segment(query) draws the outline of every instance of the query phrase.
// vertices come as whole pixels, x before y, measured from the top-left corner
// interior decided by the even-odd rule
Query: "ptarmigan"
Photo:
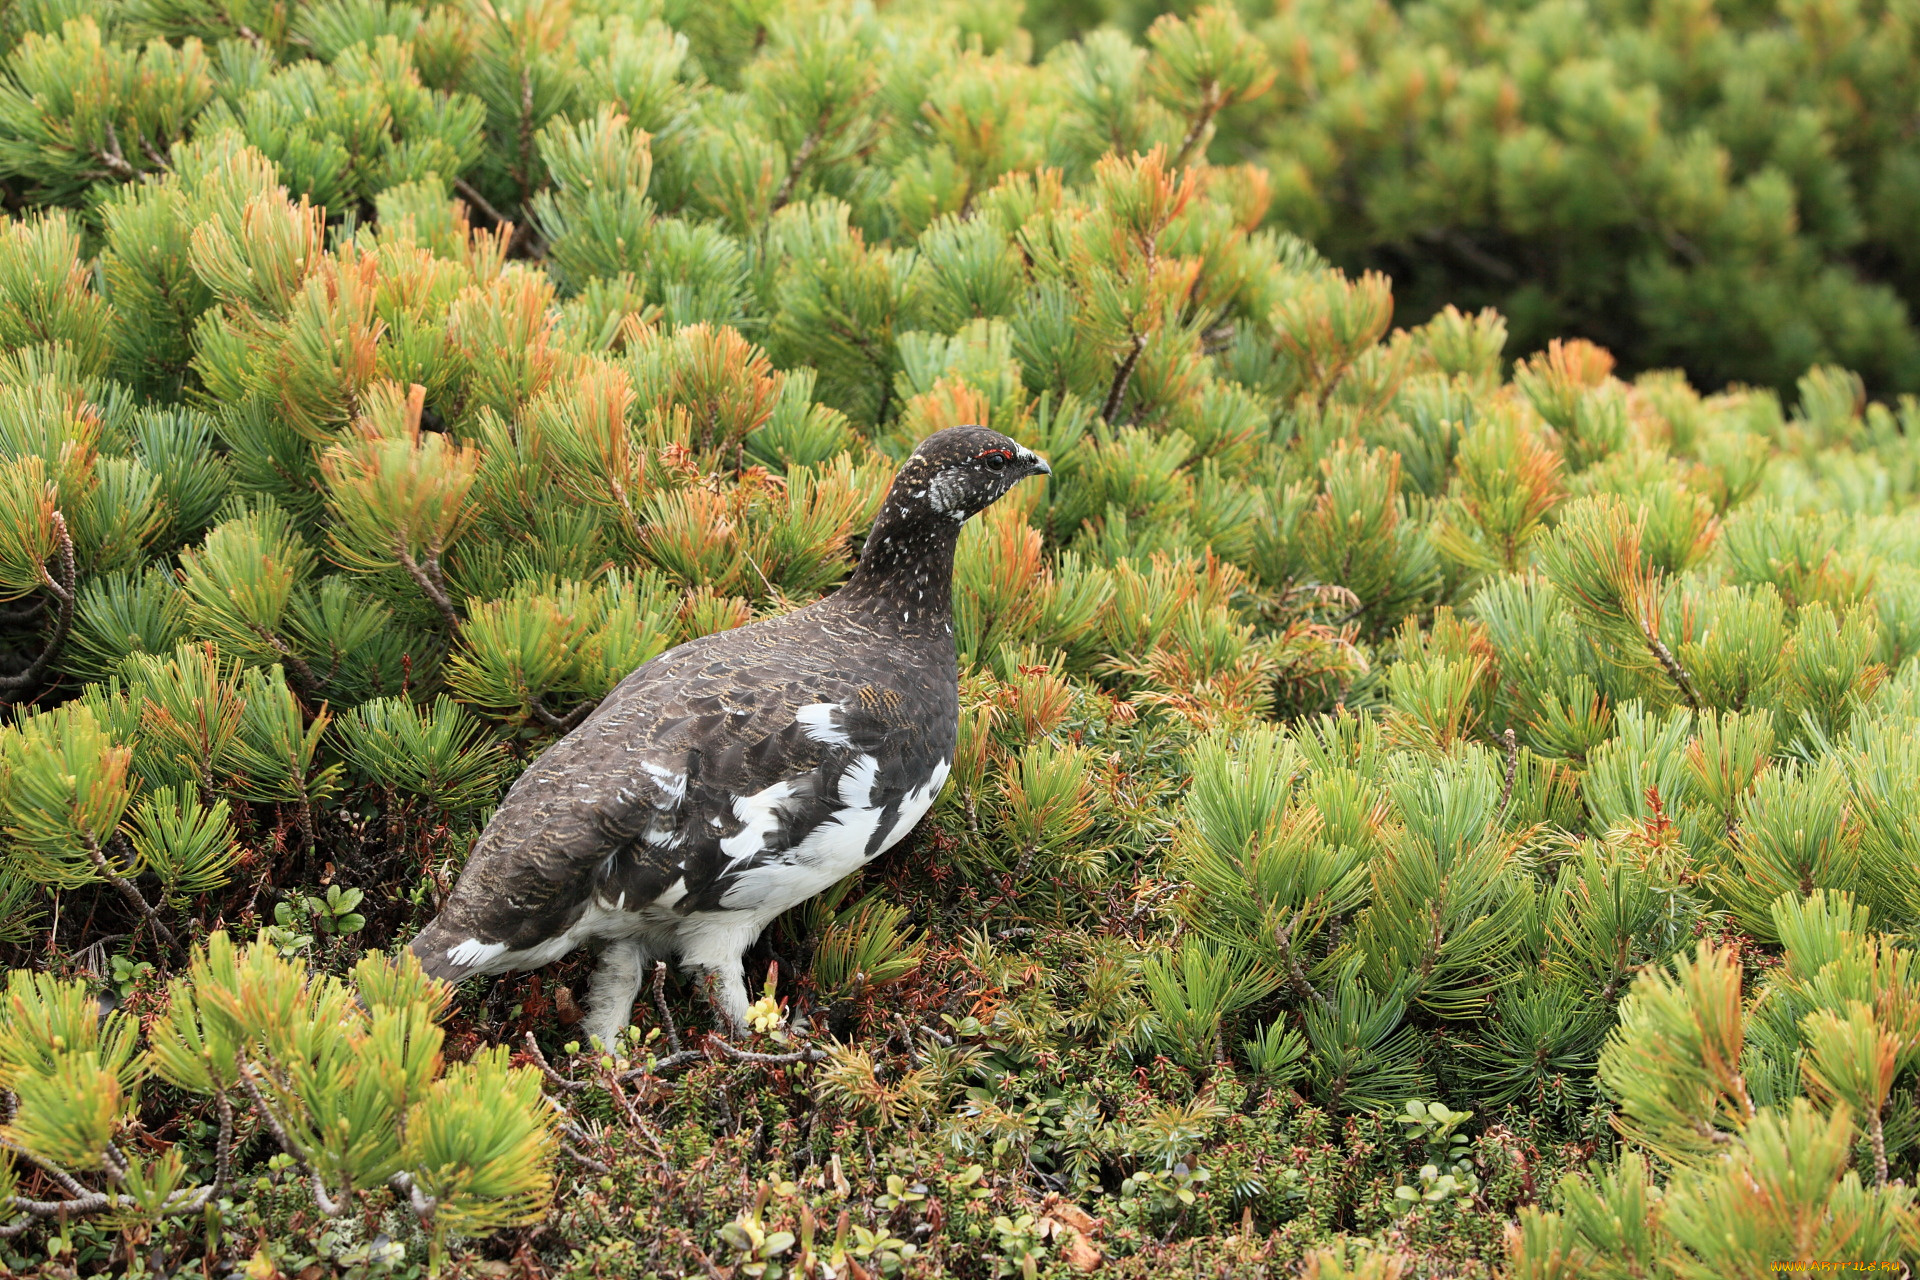
[[[703,976],[716,1010],[738,1031],[749,1009],[741,956],[774,917],[842,879],[903,838],[930,808],[948,776],[958,735],[958,679],[951,619],[951,577],[960,526],[1027,476],[1051,474],[1047,462],[1001,433],[966,425],[928,436],[898,473],[849,581],[835,593],[797,611],[677,646],[628,675],[581,726],[548,749],[515,783],[480,837],[442,912],[410,945],[428,973],[448,980],[539,967],[590,943],[602,947],[583,1029],[609,1046],[626,1023],[650,961],[671,956]]]

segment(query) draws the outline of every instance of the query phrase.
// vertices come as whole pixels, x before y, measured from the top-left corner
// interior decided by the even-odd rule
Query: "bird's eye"
[[[988,468],[996,471],[1004,469],[1008,464],[1011,458],[1003,451],[990,451],[980,455],[979,460]]]

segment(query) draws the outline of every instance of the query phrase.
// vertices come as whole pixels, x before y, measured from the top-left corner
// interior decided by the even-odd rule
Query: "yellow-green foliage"
[[[1341,1275],[1703,1275],[1914,1250],[1920,1151],[1920,1003],[1908,944],[1920,918],[1920,409],[1909,320],[1849,262],[1909,272],[1908,15],[1889,9],[1465,9],[1336,2],[1157,15],[1055,41],[1099,7],[1036,6],[1024,31],[1012,5],[537,0],[523,4],[68,2],[0,12],[0,954],[0,1269],[358,1274],[513,1257],[526,1274],[1038,1275],[1040,1268]],[[953,583],[963,711],[950,785],[913,842],[769,932],[751,1045],[708,1038],[665,975],[608,1054],[577,1051],[578,961],[449,994],[384,956],[434,913],[504,786],[633,670],[673,645],[802,605],[845,579],[898,462],[929,431],[986,422],[1044,453],[1053,468],[963,533]],[[1452,1116],[1443,1139],[1413,1139],[1393,1116]]]
[[[185,974],[169,984],[167,1011],[144,1030],[124,1013],[102,1014],[85,982],[17,971],[10,976],[0,1048],[0,1085],[17,1099],[7,1134],[10,1152],[44,1169],[103,1170],[116,1189],[98,1193],[80,1211],[109,1208],[129,1222],[197,1212],[229,1189],[234,1112],[248,1113],[305,1175],[323,1212],[340,1215],[355,1208],[354,1192],[402,1190],[436,1233],[487,1231],[538,1219],[551,1193],[554,1135],[535,1071],[509,1066],[503,1052],[487,1050],[469,1062],[446,1064],[441,1056],[446,989],[421,974],[415,961],[370,955],[358,963],[350,986],[281,956],[265,940],[237,949],[223,931],[196,950]],[[184,1186],[177,1149],[153,1155],[125,1144],[138,1127],[139,1084],[150,1077],[187,1093],[217,1098],[222,1125],[212,1182]]]

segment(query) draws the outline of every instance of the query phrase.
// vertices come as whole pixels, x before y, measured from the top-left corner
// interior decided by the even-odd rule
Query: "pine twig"
[[[781,186],[770,206],[769,212],[777,212],[789,202],[804,169],[823,139],[824,119],[808,133],[792,160]],[[823,118],[827,113],[827,109],[823,108]]]
[[[488,201],[480,192],[464,179],[455,179],[453,186],[462,199],[490,220],[496,226],[512,226],[511,221]]]
[[[402,543],[395,549],[399,562],[444,620],[450,637],[457,637],[461,631],[463,622],[451,598],[437,554],[430,554],[424,563],[415,560]]]
[[[62,512],[53,511],[51,519],[55,535],[57,574],[42,569],[43,584],[52,592],[58,605],[54,633],[39,655],[18,675],[0,677],[0,700],[11,700],[11,696],[33,687],[60,653],[70,633],[77,593],[77,570],[74,546]]]
[[[1184,167],[1219,109],[1223,105],[1216,82],[1208,80],[1201,106],[1173,159],[1170,167],[1177,169]]]
[[[532,189],[532,170],[534,143],[534,96],[531,72],[524,65],[521,70],[520,118],[518,122],[518,165],[515,175],[518,181],[523,203]]]
[[[1144,333],[1134,333],[1131,339],[1131,349],[1117,367],[1102,409],[1102,418],[1111,425],[1122,404],[1127,387],[1148,340]]]
[[[656,961],[652,975],[651,990],[654,1005],[661,1019],[661,1023],[673,1056],[678,1057],[683,1050],[676,1026],[667,1003],[665,992],[666,966],[664,961]]]
[[[1689,675],[1654,630],[1648,621],[1642,617],[1639,624],[1641,632],[1652,654],[1661,665],[1678,690],[1689,708],[1696,712],[1700,710],[1699,700]]]
[[[289,681],[304,702],[318,701],[320,683],[315,676],[310,664],[276,633],[257,624],[247,623],[248,627],[278,655]]]
[[[78,1182],[74,1176],[56,1163],[38,1156],[11,1140],[0,1135],[0,1148],[28,1161],[42,1170],[72,1196],[78,1199],[99,1195]]]
[[[131,179],[137,176],[137,170],[125,158],[114,123],[110,120],[106,122],[107,145],[105,148],[95,148],[94,155],[114,175],[122,179]]]
[[[437,1208],[437,1198],[424,1194],[406,1171],[398,1171],[388,1179],[388,1186],[408,1204],[418,1218],[424,1221],[430,1219]]]
[[[1501,737],[1505,749],[1506,761],[1503,789],[1496,813],[1497,817],[1503,817],[1511,799],[1517,775],[1518,761],[1518,749],[1516,736],[1512,727],[1508,726]]]
[[[181,948],[177,938],[160,917],[158,912],[131,881],[115,872],[98,843],[88,836],[86,850],[90,861],[101,876],[141,913],[170,952],[179,952]],[[161,969],[164,974],[169,971],[163,958]]]
[[[336,1202],[328,1193],[318,1171],[312,1164],[303,1146],[294,1139],[253,1081],[250,1071],[244,1065],[239,1073],[239,1081],[251,1099],[256,1110],[283,1151],[292,1158],[308,1179],[318,1208],[328,1218],[337,1218],[344,1214],[348,1206],[342,1202]]]
[[[1312,999],[1323,1011],[1333,1012],[1333,1005],[1330,999],[1312,985],[1291,947],[1291,939],[1300,918],[1296,916],[1276,928],[1276,940],[1282,953],[1286,957],[1288,982],[1297,995]]]
[[[26,625],[36,621],[45,613],[45,602],[43,598],[32,597],[16,608],[0,608],[0,625],[9,626]]]
[[[555,715],[538,696],[528,703],[530,715],[543,726],[562,734],[569,733],[585,721],[600,704],[601,699],[591,699],[581,703],[563,716]]]
[[[226,1187],[230,1177],[234,1118],[234,1113],[230,1097],[224,1088],[216,1091],[216,1102],[219,1115],[219,1128],[217,1141],[215,1173],[211,1193],[217,1194]]]

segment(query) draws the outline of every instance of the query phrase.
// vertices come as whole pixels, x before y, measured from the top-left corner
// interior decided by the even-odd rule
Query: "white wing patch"
[[[865,864],[867,847],[883,814],[883,808],[847,808],[819,824],[781,859],[744,870],[722,898],[721,907],[750,909],[768,917],[817,893]]]
[[[927,781],[909,792],[900,802],[898,818],[880,846],[881,851],[892,847],[911,831],[930,808],[942,789],[950,773],[951,761],[942,761],[937,765]]]
[[[674,771],[648,761],[641,761],[641,767],[657,784],[670,805],[676,806],[684,799],[687,780],[685,773]]]
[[[877,777],[877,757],[870,755],[861,755],[850,764],[840,778],[838,789],[841,803],[853,809],[868,809],[873,807],[873,791]]]
[[[870,847],[887,807],[872,803],[877,761],[871,756],[861,756],[843,776],[840,783],[841,801],[848,806],[821,823],[782,857],[743,871],[721,901],[722,908],[747,910],[771,920],[771,916],[814,895],[868,863]],[[874,851],[875,855],[899,842],[929,810],[950,774],[951,761],[941,761],[926,781],[902,797],[896,819]]]
[[[737,797],[734,801],[735,816],[744,824],[740,831],[719,841],[721,850],[735,861],[753,856],[765,848],[767,838],[779,828],[781,805],[795,793],[793,782],[779,782],[751,795]]]
[[[840,705],[835,703],[817,703],[801,707],[795,714],[795,722],[801,725],[807,737],[818,744],[850,748],[854,745],[850,737],[832,722],[841,709]]]
[[[507,949],[503,943],[483,943],[476,939],[470,938],[449,949],[446,954],[449,961],[463,967],[476,967],[484,965],[501,955]]]

